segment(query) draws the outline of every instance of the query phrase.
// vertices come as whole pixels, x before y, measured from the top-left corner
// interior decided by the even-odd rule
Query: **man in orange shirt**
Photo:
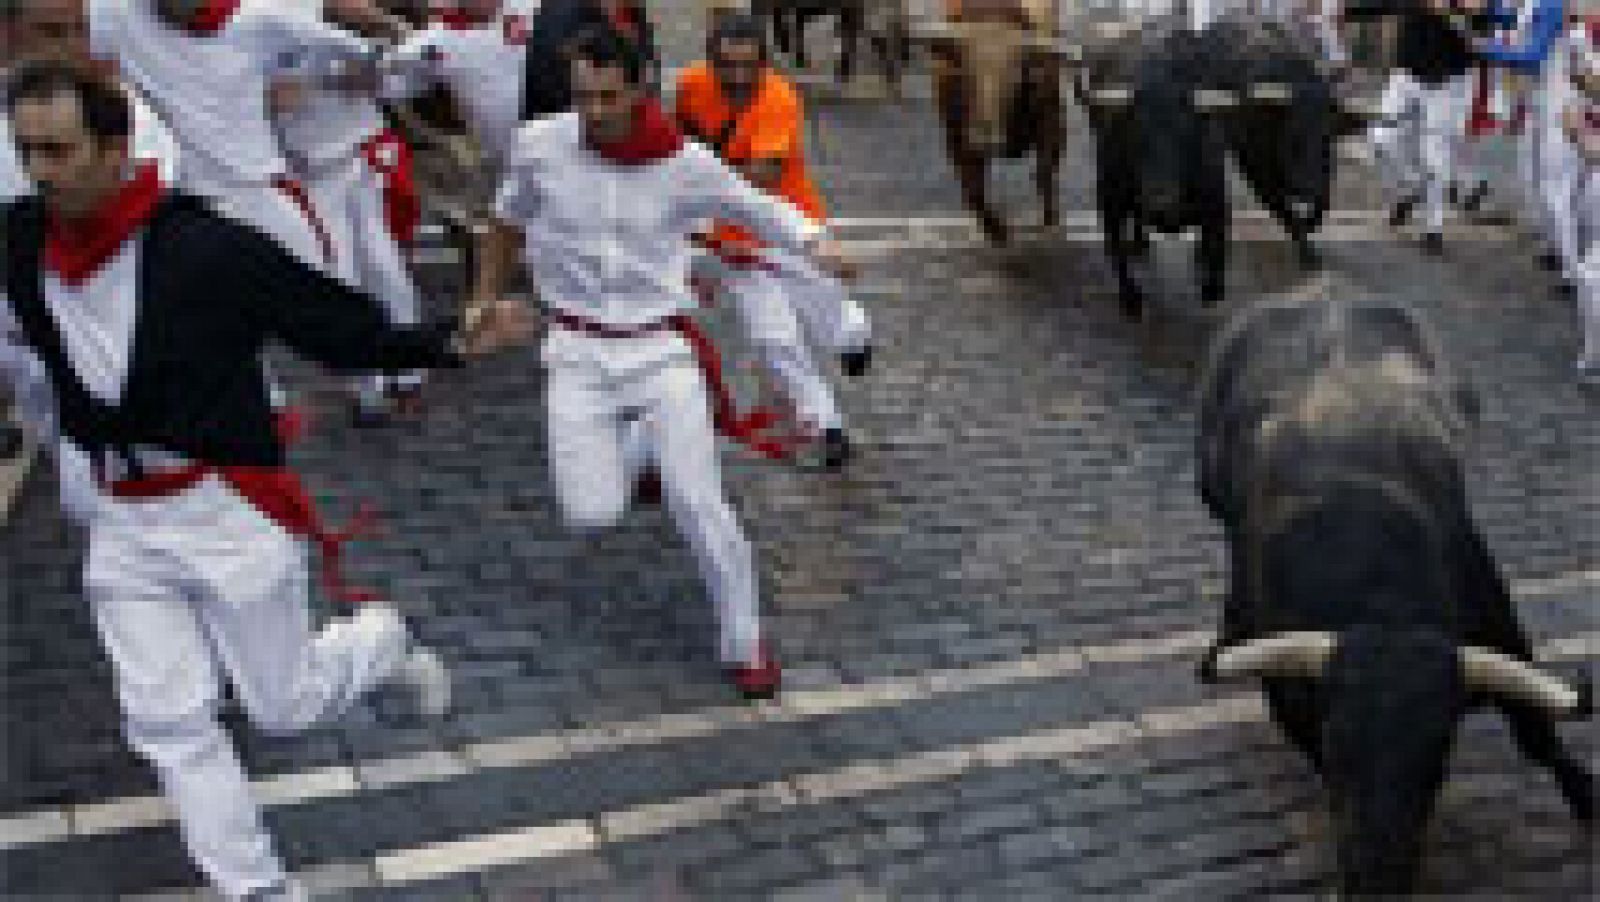
[[[804,260],[774,249],[760,247],[747,232],[728,223],[715,223],[705,242],[713,254],[702,261],[701,273],[712,277],[735,303],[764,362],[784,385],[805,423],[820,436],[824,464],[833,470],[843,466],[851,451],[833,392],[807,345],[806,336],[839,355],[847,373],[860,375],[870,359],[870,330],[865,312],[839,281]],[[799,92],[768,64],[765,34],[760,22],[745,14],[726,13],[715,17],[708,41],[708,60],[682,69],[675,90],[676,117],[686,132],[708,146],[755,185],[787,201],[818,223],[825,219],[824,205],[806,170],[804,155],[804,115]]]

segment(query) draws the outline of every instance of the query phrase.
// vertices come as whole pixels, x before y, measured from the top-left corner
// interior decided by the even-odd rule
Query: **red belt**
[[[708,251],[716,256],[725,264],[734,269],[759,269],[776,274],[780,270],[760,253],[761,244],[753,242],[731,242],[703,234],[696,234],[690,237],[691,244]]]
[[[548,315],[557,324],[570,330],[601,338],[616,339],[636,338],[669,330],[681,335],[689,345],[711,395],[714,426],[720,434],[769,459],[784,460],[792,458],[799,444],[795,437],[774,435],[774,430],[791,424],[786,417],[774,410],[761,407],[740,413],[725,378],[720,354],[712,340],[692,317],[686,314],[677,314],[658,321],[635,327],[616,327],[562,311],[555,311]]]
[[[218,466],[197,462],[135,479],[105,480],[102,460],[98,456],[92,461],[97,481],[108,495],[119,500],[140,501],[174,496],[192,488],[208,476],[217,474],[236,492],[270,520],[293,535],[316,543],[320,552],[319,581],[331,598],[348,604],[379,600],[379,594],[369,589],[350,586],[343,577],[342,549],[350,540],[374,533],[378,521],[375,512],[363,503],[342,529],[331,529],[320,516],[315,503],[296,472],[286,467]]]

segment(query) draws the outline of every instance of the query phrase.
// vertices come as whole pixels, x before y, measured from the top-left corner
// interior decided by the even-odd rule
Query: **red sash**
[[[637,338],[664,330],[674,331],[686,340],[702,373],[711,397],[713,422],[718,433],[769,459],[786,460],[793,457],[800,443],[795,437],[774,435],[778,427],[790,425],[787,418],[775,410],[760,408],[740,412],[726,379],[720,355],[713,341],[692,317],[686,314],[677,314],[656,322],[636,327],[615,327],[557,310],[550,315],[552,320],[564,328],[597,337],[615,339]]]
[[[349,586],[344,578],[342,565],[344,545],[354,539],[375,533],[378,523],[376,512],[363,503],[343,529],[330,529],[320,515],[315,503],[297,473],[288,467],[218,466],[197,463],[135,479],[105,480],[98,457],[95,462],[97,481],[112,498],[134,501],[169,497],[192,488],[208,476],[216,474],[262,514],[289,533],[317,544],[320,554],[319,582],[332,599],[351,604],[377,600],[382,596],[370,589]],[[303,421],[294,412],[285,412],[276,425],[287,445],[303,431]]]
[[[394,129],[385,129],[377,134],[361,147],[361,153],[371,167],[384,177],[384,197],[385,219],[390,233],[401,246],[410,246],[421,218],[421,199],[415,178],[412,152],[409,146]]]

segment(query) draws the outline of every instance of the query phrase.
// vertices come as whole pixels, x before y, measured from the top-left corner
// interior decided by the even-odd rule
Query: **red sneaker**
[[[762,700],[774,698],[781,683],[781,667],[764,641],[759,648],[757,661],[752,664],[727,667],[728,678],[747,700]]]

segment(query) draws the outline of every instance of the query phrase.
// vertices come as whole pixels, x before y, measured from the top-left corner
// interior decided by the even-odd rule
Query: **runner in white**
[[[762,194],[696,142],[686,141],[645,88],[645,62],[630,42],[610,31],[594,31],[576,44],[571,62],[576,110],[529,122],[517,135],[473,294],[481,305],[500,297],[519,255],[547,310],[552,327],[545,342],[547,448],[559,503],[569,522],[588,530],[610,527],[624,514],[646,448],[655,459],[669,509],[697,558],[719,616],[721,657],[735,686],[748,697],[768,697],[778,689],[780,669],[761,633],[757,609],[758,587],[752,550],[721,485],[714,426],[726,435],[751,441],[749,421],[732,408],[716,354],[690,316],[696,304],[688,291],[689,237],[707,217],[739,222],[767,243],[807,256],[831,272],[847,267],[836,245],[820,239],[825,231],[788,203]]]
[[[278,59],[279,68],[273,73],[274,123],[288,159],[324,225],[333,248],[332,271],[342,279],[382,300],[395,325],[412,325],[420,320],[420,295],[408,265],[407,253],[420,211],[410,164],[410,151],[398,134],[389,128],[375,97],[377,51],[361,56],[319,47]],[[353,379],[354,423],[364,426],[385,423],[393,410],[415,410],[424,376],[418,371],[395,374],[370,374]],[[339,12],[326,0],[283,0],[285,5],[310,18],[323,19]]]
[[[464,109],[468,123],[489,164],[498,167],[504,161],[519,123],[528,24],[539,5],[539,0],[459,0],[426,28],[413,32],[388,58],[385,94],[394,100],[412,98],[436,86],[444,86]]]

